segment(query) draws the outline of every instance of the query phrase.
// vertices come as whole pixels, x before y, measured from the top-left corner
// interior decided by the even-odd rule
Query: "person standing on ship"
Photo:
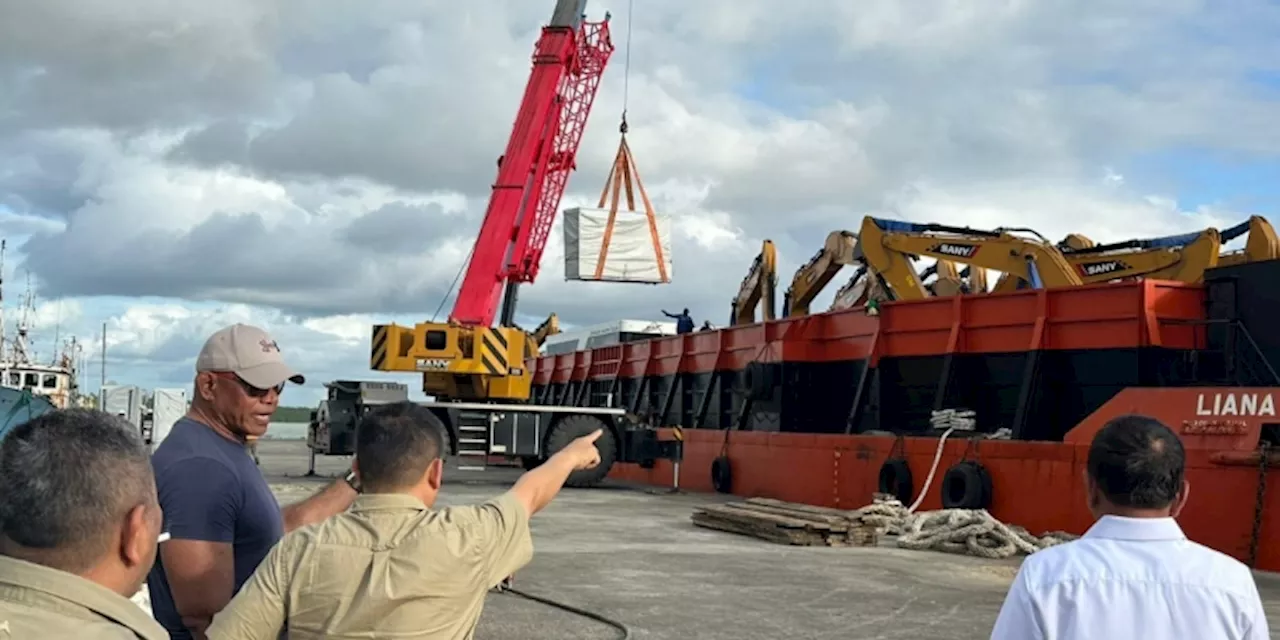
[[[344,511],[358,495],[353,473],[333,483],[305,501],[281,509],[245,444],[264,435],[286,383],[304,384],[305,379],[284,363],[278,344],[263,329],[238,323],[220,330],[209,337],[197,359],[193,398],[188,414],[177,422],[151,459],[169,541],[161,543],[158,558],[147,580],[154,614],[174,640],[201,639],[212,618],[228,603],[284,533]]]
[[[1019,570],[993,628],[992,640],[1078,640],[1106,638],[1124,639],[1269,640],[1270,633],[1257,587],[1248,567],[1233,558],[1187,539],[1175,519],[1188,499],[1190,486],[1185,477],[1185,455],[1182,443],[1172,430],[1151,417],[1131,415],[1114,418],[1096,434],[1089,449],[1085,479],[1088,507],[1098,521],[1078,540],[1045,549],[1027,557]]]
[[[43,414],[14,428],[0,444],[0,575],[0,639],[79,640],[163,640],[168,637],[164,629],[129,598],[139,591],[154,560],[163,522],[146,446],[130,423],[102,411],[83,409],[64,409]]]
[[[685,308],[680,314],[672,314],[662,309],[662,313],[667,316],[676,320],[678,334],[683,334],[693,332],[694,328],[694,321],[690,314],[689,309]]]

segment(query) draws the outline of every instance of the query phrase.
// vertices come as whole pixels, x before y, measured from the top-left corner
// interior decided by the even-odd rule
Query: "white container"
[[[661,255],[661,262],[655,249],[648,218],[643,212],[619,211],[616,216],[601,277],[596,277],[597,266],[609,217],[609,210],[590,208],[572,208],[564,211],[565,276],[567,280],[661,283],[670,281],[672,276],[671,227],[670,216],[655,213],[655,222]]]
[[[160,445],[175,423],[187,413],[188,404],[185,389],[179,388],[172,388],[164,389],[156,388],[153,395],[152,420],[152,429],[151,434],[153,450]]]
[[[103,411],[123,418],[141,432],[142,422],[142,406],[141,389],[132,385],[106,385],[100,392],[100,406]]]

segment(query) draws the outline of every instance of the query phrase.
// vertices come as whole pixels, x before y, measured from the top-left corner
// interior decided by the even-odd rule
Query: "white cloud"
[[[110,375],[182,385],[203,337],[226,322],[245,321],[266,325],[319,377],[366,377],[369,324],[430,319],[470,251],[528,72],[532,45],[552,3],[500,0],[484,3],[236,0],[218,5],[127,0],[104,12],[82,0],[48,0],[13,7],[0,28],[0,231],[9,241],[11,271],[29,267],[39,282],[41,337],[50,330],[50,298],[63,295],[62,325],[90,340],[107,321]],[[686,306],[717,324],[764,237],[777,242],[785,281],[833,229],[856,229],[866,213],[973,227],[1031,226],[1052,239],[1077,231],[1100,241],[1167,234],[1238,222],[1251,212],[1177,201],[1186,194],[1177,183],[1145,184],[1140,161],[1168,150],[1254,159],[1280,156],[1276,93],[1248,81],[1250,73],[1275,73],[1280,54],[1277,7],[1263,0],[1235,3],[1227,10],[1192,0],[919,2],[812,0],[779,10],[773,0],[651,0],[636,7],[627,91],[631,147],[655,207],[673,216],[676,283],[648,288],[564,281],[559,222],[552,232],[538,282],[521,293],[523,322],[532,325],[553,310],[568,324],[657,315],[658,309]],[[563,206],[594,206],[617,147],[626,60],[626,2],[592,0],[587,10],[595,18],[611,10],[617,50],[604,80]],[[843,276],[814,305],[823,308]]]

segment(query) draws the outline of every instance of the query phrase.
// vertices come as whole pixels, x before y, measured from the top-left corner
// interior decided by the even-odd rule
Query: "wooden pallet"
[[[879,543],[879,533],[875,527],[862,523],[853,512],[762,498],[752,498],[744,501],[696,507],[692,515],[692,522],[697,526],[755,537],[777,543],[802,546],[871,546]]]

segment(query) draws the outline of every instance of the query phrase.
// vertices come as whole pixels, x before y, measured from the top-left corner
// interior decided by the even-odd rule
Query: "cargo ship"
[[[520,286],[534,282],[612,47],[608,14],[600,23],[585,20],[582,0],[557,0],[551,21],[541,30],[522,100],[498,167],[486,213],[447,320],[372,326],[369,369],[420,376],[426,403],[447,427],[450,453],[481,470],[496,456],[534,467],[575,438],[600,429],[601,465],[569,475],[571,486],[593,486],[607,475],[668,486],[678,473],[684,487],[848,508],[864,506],[878,493],[923,497],[921,508],[988,508],[996,518],[1033,530],[1081,532],[1090,524],[1081,486],[1090,436],[1111,417],[1130,412],[1150,413],[1180,432],[1187,445],[1193,494],[1181,520],[1189,536],[1264,569],[1280,570],[1280,545],[1259,544],[1280,534],[1275,481],[1277,362],[1280,334],[1267,323],[1276,310],[1280,239],[1261,217],[1230,229],[1103,245],[1076,234],[1055,246],[1029,229],[980,230],[865,217],[859,231],[835,231],[785,295],[786,318],[772,319],[776,256],[767,240],[734,302],[734,324],[763,303],[765,321],[670,336],[644,336],[646,329],[608,328],[618,341],[580,335],[572,352],[546,353],[574,343],[573,335],[547,345],[550,330],[524,331],[516,323]],[[564,211],[565,277],[569,280],[657,285],[673,281],[669,216],[655,210],[635,167],[623,111],[618,151],[596,206]],[[313,452],[328,456],[348,450],[356,418],[371,405],[407,399],[407,386],[380,381],[335,380],[312,420]],[[867,283],[852,281],[836,295],[840,310],[809,314],[812,299],[841,266],[856,267]],[[925,285],[912,262],[935,258],[933,285]],[[1221,254],[1222,243],[1249,235],[1242,255]],[[990,294],[984,281],[986,269],[1003,274]],[[937,481],[925,483],[937,459]]]
[[[1210,269],[1201,284],[1145,279],[1103,284],[887,302],[870,314],[862,307],[529,358],[533,379],[532,403],[625,408],[685,444],[679,478],[682,487],[852,509],[870,503],[875,492],[893,494],[908,505],[918,493],[941,447],[940,464],[920,508],[986,508],[997,518],[1037,532],[1060,530],[1080,534],[1092,523],[1084,501],[1082,476],[1092,435],[1109,419],[1130,412],[1154,416],[1179,432],[1186,446],[1191,498],[1179,520],[1189,537],[1264,570],[1280,571],[1280,545],[1262,543],[1280,538],[1280,487],[1272,470],[1280,463],[1280,420],[1275,416],[1280,387],[1274,364],[1280,356],[1280,334],[1272,321],[1280,311],[1280,260]],[[674,482],[675,463],[658,459],[646,464],[615,464],[610,477],[656,485]],[[931,415],[949,409],[972,411],[976,418],[971,429],[952,431],[945,443]]]

